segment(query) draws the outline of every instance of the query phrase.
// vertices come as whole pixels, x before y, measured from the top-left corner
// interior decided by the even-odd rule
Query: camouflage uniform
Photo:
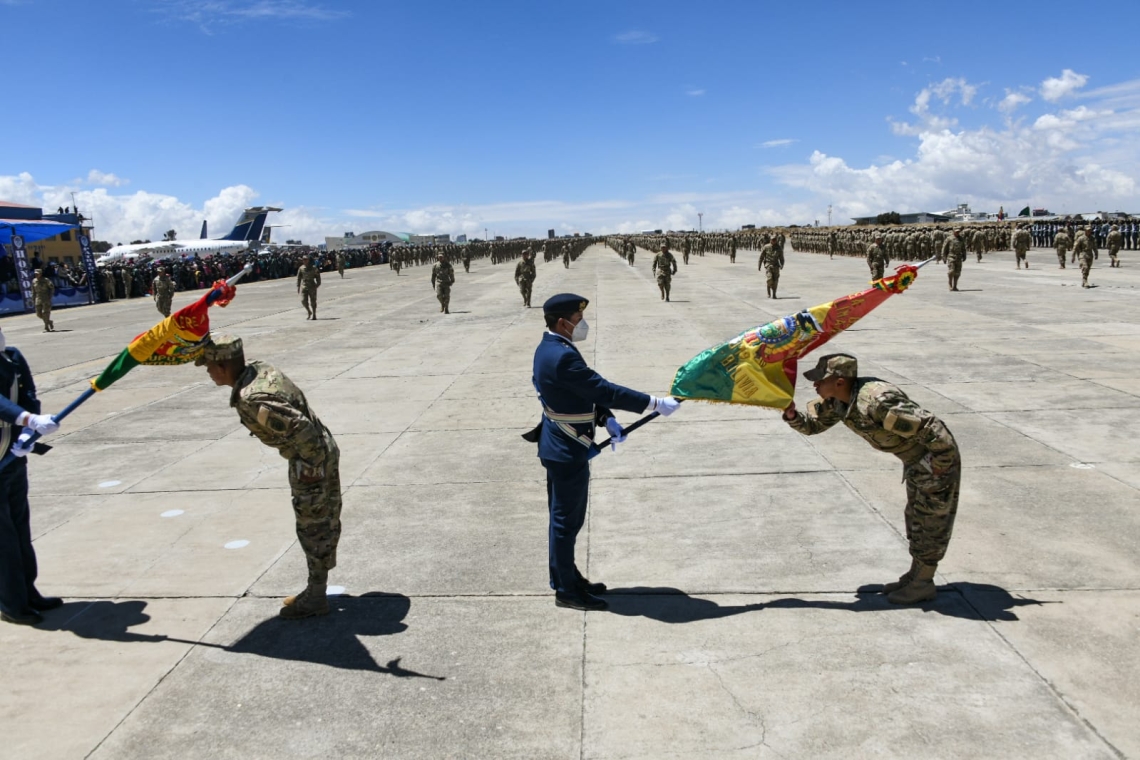
[[[157,310],[165,316],[170,316],[172,305],[172,301],[175,290],[174,282],[166,272],[162,271],[159,275],[155,277],[152,283],[152,291]]]
[[[51,319],[52,301],[54,293],[54,283],[42,275],[41,270],[36,270],[32,286],[32,290],[34,298],[35,314],[44,322],[44,332],[54,331],[54,324]]]
[[[440,311],[449,315],[450,291],[455,279],[454,270],[450,262],[441,257],[433,267],[431,275],[431,282],[440,303]]]
[[[651,270],[656,273],[656,279],[661,295],[662,300],[670,301],[671,277],[677,272],[677,264],[675,259],[669,251],[667,246],[663,246],[661,251],[655,256]]]
[[[888,256],[883,250],[878,240],[868,248],[866,256],[867,261],[871,274],[872,280],[883,279],[885,272],[885,268],[889,262]]]
[[[1012,247],[1015,253],[1017,268],[1020,269],[1023,260],[1027,270],[1028,268],[1027,254],[1032,244],[1032,237],[1027,229],[1020,227],[1013,232],[1012,241]]]
[[[965,245],[957,234],[952,234],[943,242],[942,257],[947,266],[949,290],[954,291],[958,290],[957,286],[966,252]]]
[[[338,252],[336,255],[336,263],[338,272],[341,278],[345,277],[344,276],[345,266],[345,257],[343,252]]]
[[[758,263],[758,269],[764,269],[766,276],[767,293],[769,297],[775,298],[780,276],[780,270],[784,264],[783,255],[779,254],[771,243],[767,243],[762,247]]]
[[[1072,242],[1066,231],[1062,230],[1057,233],[1054,238],[1054,246],[1059,262],[1059,268],[1063,269],[1066,268],[1066,255]]]
[[[339,450],[331,433],[309,407],[303,392],[280,371],[266,362],[249,362],[234,384],[229,405],[236,409],[242,425],[267,446],[276,449],[289,463],[289,478],[298,540],[306,558],[309,580],[305,593],[285,599],[282,617],[300,617],[327,612],[326,585],[329,571],[336,567],[336,553],[341,531],[341,489],[339,477]],[[245,357],[240,338],[220,335],[207,346],[197,364]]]
[[[530,308],[531,302],[532,287],[536,276],[536,268],[533,260],[525,255],[517,264],[514,277],[515,281],[519,288],[524,302],[524,307]]]
[[[1118,254],[1123,246],[1123,236],[1117,225],[1113,225],[1106,239],[1106,243],[1110,259],[1110,267],[1115,268],[1119,267],[1119,261]]]
[[[307,319],[316,319],[317,299],[317,290],[321,284],[320,270],[310,262],[306,262],[297,271],[297,286],[302,296],[302,303],[309,315]]]
[[[961,459],[955,439],[943,422],[919,406],[896,386],[873,378],[858,378],[855,358],[840,354],[822,357],[814,370],[804,373],[812,382],[833,376],[848,377],[851,383],[851,404],[845,404],[837,399],[816,399],[809,403],[805,412],[796,411],[791,419],[784,417],[789,426],[805,435],[818,434],[841,422],[879,451],[893,454],[903,462],[903,480],[906,485],[907,502],[904,514],[908,542],[913,560],[912,570],[895,584],[890,601],[922,601],[895,594],[924,577],[929,584],[921,589],[924,598],[933,598],[933,569],[944,556],[950,539],[957,510],[961,476]]]
[[[1092,244],[1089,235],[1082,231],[1078,233],[1074,242],[1072,252],[1073,258],[1079,260],[1080,271],[1082,275],[1082,288],[1088,288],[1088,278],[1093,262],[1095,252]]]

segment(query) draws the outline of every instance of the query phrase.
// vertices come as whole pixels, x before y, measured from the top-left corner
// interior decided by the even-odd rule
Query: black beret
[[[563,293],[552,296],[543,304],[543,314],[570,315],[580,311],[584,311],[590,301],[578,295],[570,293]]]

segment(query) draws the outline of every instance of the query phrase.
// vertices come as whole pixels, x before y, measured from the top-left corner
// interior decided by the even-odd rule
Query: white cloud
[[[686,91],[686,95],[693,97],[699,97],[704,95],[706,91],[703,89],[691,89]]]
[[[652,44],[658,42],[659,38],[654,34],[650,32],[638,30],[632,30],[614,36],[613,40],[619,44],[634,45]]]
[[[1046,101],[1055,102],[1083,87],[1088,82],[1088,76],[1076,73],[1070,69],[1064,69],[1060,78],[1047,78],[1041,83],[1040,94]]]
[[[971,104],[980,86],[968,83],[964,78],[946,78],[940,82],[934,83],[923,89],[916,96],[914,102],[908,109],[911,113],[918,117],[918,121],[914,123],[890,121],[892,131],[897,135],[916,136],[926,131],[948,129],[957,125],[957,119],[931,111],[932,101],[939,101],[944,109],[953,105],[967,106]]]
[[[129,180],[121,178],[112,173],[105,173],[93,168],[88,174],[86,181],[87,184],[114,187],[118,187],[124,185],[129,184]]]
[[[998,110],[1008,115],[1020,107],[1033,101],[1031,97],[1021,92],[1013,91],[1007,89],[1005,97],[997,104]]]
[[[798,142],[798,139],[788,138],[783,138],[779,139],[773,139],[761,143],[759,147],[767,148],[782,147],[790,145]]]
[[[232,26],[248,22],[263,23],[273,21],[300,22],[318,22],[339,20],[352,15],[348,10],[332,8],[322,4],[303,0],[161,0],[153,9],[173,21],[193,23],[208,35],[220,27]]]

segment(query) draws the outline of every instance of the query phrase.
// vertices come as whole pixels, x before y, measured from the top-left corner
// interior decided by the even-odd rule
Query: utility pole
[[[699,212],[698,214],[699,224],[699,232],[703,232],[703,212]]]
[[[829,203],[828,210],[828,227],[830,227],[832,222],[832,207]]]

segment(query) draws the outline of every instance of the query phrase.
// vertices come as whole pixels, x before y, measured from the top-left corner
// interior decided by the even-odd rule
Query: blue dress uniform
[[[543,418],[538,430],[538,455],[546,471],[549,513],[549,559],[551,587],[560,594],[576,597],[584,592],[584,579],[576,567],[574,557],[576,538],[584,522],[589,492],[589,460],[599,452],[594,442],[595,429],[613,415],[612,408],[641,414],[650,404],[651,396],[611,383],[588,367],[579,350],[566,337],[547,331],[533,355],[533,381],[543,407]],[[545,313],[558,313],[559,298],[570,299],[574,304],[568,315],[584,309],[588,301],[572,294],[551,298],[544,306]]]
[[[24,616],[32,613],[33,606],[44,601],[34,586],[37,576],[37,562],[31,539],[26,458],[20,457],[8,464],[0,473],[0,611],[12,616]],[[0,354],[0,457],[6,456],[21,432],[16,420],[25,412],[40,414],[40,406],[29,365],[17,348],[7,347]]]

